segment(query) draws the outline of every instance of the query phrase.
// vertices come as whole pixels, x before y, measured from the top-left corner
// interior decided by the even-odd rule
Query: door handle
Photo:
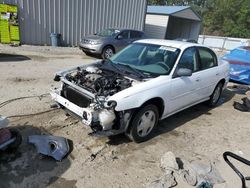
[[[216,76],[219,76],[220,74],[221,73],[216,73]]]

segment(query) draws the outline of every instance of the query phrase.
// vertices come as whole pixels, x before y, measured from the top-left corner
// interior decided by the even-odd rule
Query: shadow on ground
[[[49,185],[53,184],[53,187],[60,187],[60,185],[64,185],[66,187],[76,187],[76,180],[67,180],[61,177],[60,176],[70,167],[71,163],[68,158],[63,159],[61,162],[57,162],[52,158],[38,154],[36,149],[33,144],[28,144],[28,136],[30,135],[43,134],[47,133],[42,129],[37,128],[27,122],[22,125],[18,125],[12,128],[18,129],[22,135],[23,141],[17,151],[5,151],[0,153],[0,173],[1,171],[0,180],[0,188],[21,187],[46,187]]]
[[[0,62],[10,62],[17,61],[21,61],[32,60],[28,57],[23,55],[11,54],[0,53]]]
[[[212,115],[210,111],[210,110],[214,109],[207,106],[206,102],[194,106],[180,112],[165,119],[161,121],[160,121],[159,125],[154,134],[153,137],[155,137],[162,134],[170,132],[176,129],[177,127],[181,126],[187,122],[197,118],[202,115]],[[218,106],[223,105],[223,104],[228,102],[229,101],[234,97],[235,93],[227,89],[223,91],[223,93],[218,104]],[[177,132],[173,132],[174,135]]]

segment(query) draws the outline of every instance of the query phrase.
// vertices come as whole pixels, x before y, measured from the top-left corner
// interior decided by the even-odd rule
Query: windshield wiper
[[[142,73],[142,72],[131,66],[127,64],[117,63],[118,65],[125,66],[127,68],[128,68],[134,72],[141,78],[145,78],[146,76],[146,75]]]
[[[114,68],[120,73],[123,72],[116,66],[115,65],[110,59],[106,59],[106,60],[103,61],[106,62]]]

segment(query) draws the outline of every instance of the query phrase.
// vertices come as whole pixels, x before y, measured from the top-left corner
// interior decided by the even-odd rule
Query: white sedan
[[[158,121],[187,108],[202,102],[207,101],[210,106],[216,106],[223,90],[227,85],[229,78],[229,64],[225,61],[218,61],[216,54],[210,49],[204,46],[192,43],[176,41],[151,39],[147,39],[137,41],[127,47],[109,59],[96,62],[90,65],[78,67],[63,71],[57,73],[54,80],[63,82],[61,88],[56,89],[51,92],[52,98],[64,109],[80,118],[84,124],[88,125],[96,135],[112,135],[124,133],[131,139],[136,142],[141,142],[150,138],[154,129],[157,125]]]

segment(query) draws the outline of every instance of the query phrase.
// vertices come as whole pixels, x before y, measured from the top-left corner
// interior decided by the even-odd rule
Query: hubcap
[[[151,110],[149,110],[145,112],[140,118],[138,122],[137,128],[137,132],[140,137],[144,137],[148,135],[150,133],[154,126],[156,121],[156,117],[154,112]]]
[[[105,56],[106,58],[110,58],[113,54],[113,50],[109,48],[107,48],[105,52]]]
[[[213,98],[212,101],[214,104],[217,102],[220,96],[220,89],[221,91],[220,87],[217,87],[214,92]]]

